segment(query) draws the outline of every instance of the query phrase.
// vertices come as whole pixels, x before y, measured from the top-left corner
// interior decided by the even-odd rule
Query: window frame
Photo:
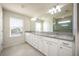
[[[22,18],[17,17],[13,16],[11,16],[10,19],[9,23],[10,29],[9,34],[10,32],[9,36],[12,37],[17,37],[22,35],[23,31],[23,22]],[[11,31],[12,30],[11,27],[11,18],[13,18],[17,20],[21,20],[22,22],[22,29],[21,33],[17,34],[12,34]],[[19,28],[19,27],[18,26],[18,28]],[[21,28],[21,27],[20,26],[20,28]]]

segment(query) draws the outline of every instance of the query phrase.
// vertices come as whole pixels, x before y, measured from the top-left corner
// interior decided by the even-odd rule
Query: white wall
[[[4,34],[3,45],[4,48],[9,47],[14,45],[19,44],[24,42],[24,32],[21,36],[17,37],[10,37],[10,28],[9,23],[10,19],[8,19],[12,16],[14,16],[20,18],[24,20],[24,26],[23,30],[26,31],[30,31],[30,17],[26,16],[13,12],[6,10],[4,10],[3,13],[4,17],[3,15],[4,22],[3,20],[4,24],[3,25],[4,30]]]
[[[76,4],[76,2],[73,6],[73,34],[75,37],[75,48],[74,49],[76,50],[74,51],[76,56],[79,56],[79,4]]]
[[[79,57],[79,4],[77,4],[77,38],[76,43],[77,45],[76,44],[77,48],[77,54]]]
[[[0,53],[2,49],[3,38],[3,34],[2,29],[3,31],[3,25],[1,24],[3,24],[2,20],[3,22],[2,15],[2,7],[0,5]]]
[[[75,37],[75,55],[78,56],[79,56],[79,4],[74,4],[74,13],[73,17],[74,15],[73,20],[74,18],[73,23],[73,33]]]

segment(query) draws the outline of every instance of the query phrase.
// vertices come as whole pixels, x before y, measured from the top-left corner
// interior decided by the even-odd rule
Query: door
[[[0,53],[2,49],[2,47],[3,35],[2,30],[3,32],[3,27],[2,23],[3,25],[2,18],[2,9],[0,5]]]

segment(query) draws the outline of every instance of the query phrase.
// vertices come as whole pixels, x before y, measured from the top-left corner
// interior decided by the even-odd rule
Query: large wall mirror
[[[40,31],[42,32],[69,32],[69,33],[72,33],[72,27],[74,27],[72,25],[73,22],[72,21],[73,20],[73,16],[72,16],[73,15],[73,4],[68,4],[68,3],[65,3],[65,4],[63,3],[62,4],[54,4],[54,6],[47,9],[48,12],[47,12],[38,17],[40,21],[41,20],[41,23],[40,23],[41,27],[40,26],[36,26],[42,28]],[[34,21],[32,22],[33,24],[31,25],[33,27],[32,30],[35,31],[35,27],[34,26],[35,26],[35,22]],[[36,21],[38,21],[37,19]],[[52,5],[53,5],[53,4]],[[34,26],[33,25],[34,25]]]
[[[56,32],[68,32],[72,33],[72,16],[67,17],[58,19],[54,19],[53,22],[53,31]]]

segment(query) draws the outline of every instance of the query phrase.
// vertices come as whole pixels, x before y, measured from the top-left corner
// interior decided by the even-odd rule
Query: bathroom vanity
[[[69,35],[71,36],[67,35],[59,35],[61,34],[58,35],[54,33],[55,34],[45,33],[40,32],[42,33],[36,32],[26,32],[25,35],[25,41],[38,50],[45,55],[50,56],[70,56],[74,55],[74,41],[73,36]]]

